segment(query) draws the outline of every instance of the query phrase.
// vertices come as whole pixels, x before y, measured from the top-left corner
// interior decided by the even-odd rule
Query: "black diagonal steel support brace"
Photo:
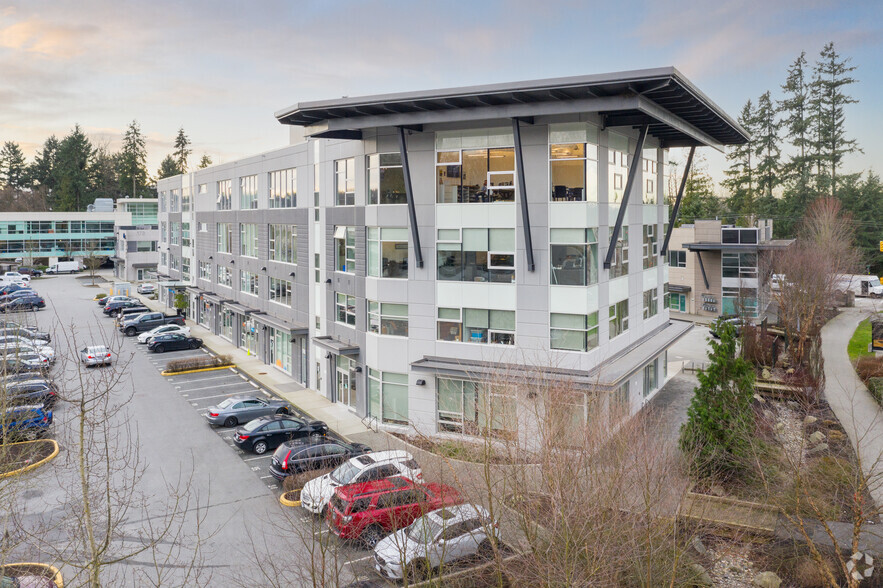
[[[620,234],[625,215],[626,215],[630,196],[637,174],[642,162],[642,153],[644,144],[648,130],[648,125],[644,124],[641,128],[634,155],[632,159],[630,167],[623,197],[611,238],[603,266],[606,270],[610,268],[615,250],[615,246]],[[608,182],[612,182],[612,178],[608,178]]]
[[[707,291],[710,287],[710,286],[701,256],[701,252],[697,250],[696,253],[705,285]]]
[[[512,121],[514,140],[517,178],[517,188],[519,196],[522,220],[522,224],[528,271],[535,272],[535,264],[532,243],[531,231],[525,180],[521,139],[520,134],[520,120],[513,117]]]
[[[416,264],[417,268],[423,268],[424,265],[417,223],[416,212],[411,179],[404,127],[398,127],[400,148],[406,196],[409,214],[411,234],[415,252]]]
[[[695,146],[691,146],[686,163],[684,171],[677,195],[676,200],[671,213],[668,227],[660,254],[664,258],[668,250],[671,235],[678,217],[680,207],[685,188],[686,182],[691,169],[692,162],[695,150]]]

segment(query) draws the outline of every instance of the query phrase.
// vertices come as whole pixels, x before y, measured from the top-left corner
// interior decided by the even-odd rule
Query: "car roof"
[[[354,457],[349,460],[359,467],[366,467],[378,463],[386,463],[414,459],[411,454],[402,450],[384,450]]]
[[[248,395],[242,394],[240,395],[236,395],[229,397],[230,400],[235,401],[241,401],[246,400],[259,399],[257,396],[253,395]]]
[[[106,345],[93,345],[91,346],[87,346],[86,349],[89,352],[95,352],[101,350],[107,351],[107,349]]]
[[[393,477],[363,482],[337,487],[336,491],[342,499],[350,502],[361,495],[378,493],[402,489],[408,487],[415,487],[418,485],[402,476],[395,476]]]
[[[334,438],[310,436],[284,442],[282,445],[289,449],[299,453],[307,449],[319,446],[328,445],[334,445],[343,447],[349,450],[352,446],[348,443]]]
[[[482,507],[472,504],[457,504],[459,505],[447,506],[427,513],[426,517],[443,526],[449,525],[476,518],[490,519],[489,513]]]

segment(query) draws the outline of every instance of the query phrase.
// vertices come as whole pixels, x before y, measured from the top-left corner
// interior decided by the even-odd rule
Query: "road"
[[[30,316],[40,329],[50,331],[59,361],[52,372],[61,390],[96,389],[118,374],[120,380],[111,393],[123,410],[110,420],[115,425],[108,443],[115,458],[113,479],[123,488],[134,473],[139,477],[123,501],[130,507],[113,527],[113,553],[131,550],[151,525],[156,526],[171,509],[181,511],[172,536],[158,546],[157,561],[149,550],[108,568],[106,585],[123,586],[163,585],[212,586],[225,585],[284,586],[301,584],[295,578],[307,579],[311,560],[328,560],[340,583],[371,576],[369,552],[350,546],[340,546],[322,522],[299,509],[285,509],[278,504],[279,486],[266,472],[270,457],[245,454],[232,446],[231,429],[212,428],[204,421],[201,410],[228,395],[245,392],[264,394],[260,388],[237,373],[226,371],[166,377],[159,373],[172,358],[203,354],[202,350],[154,354],[114,330],[113,320],[103,316],[92,298],[100,290],[83,285],[88,282],[70,275],[34,280],[34,286],[47,301],[47,308]],[[67,401],[57,405],[54,435],[65,449],[53,465],[37,471],[16,509],[27,529],[41,529],[41,540],[70,553],[70,540],[56,525],[78,509],[78,471],[74,459],[76,413]],[[81,368],[73,351],[91,343],[107,343],[118,357],[115,368]],[[36,550],[20,548],[15,553],[32,561]],[[65,579],[77,576],[76,568],[62,563]],[[44,545],[44,559],[52,549]]]

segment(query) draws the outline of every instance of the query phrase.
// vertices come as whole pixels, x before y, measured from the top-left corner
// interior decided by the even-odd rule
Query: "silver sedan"
[[[217,405],[207,409],[204,416],[211,425],[222,425],[226,427],[233,427],[260,417],[276,414],[290,414],[288,402],[277,399],[267,399],[249,395],[238,395],[224,400]]]

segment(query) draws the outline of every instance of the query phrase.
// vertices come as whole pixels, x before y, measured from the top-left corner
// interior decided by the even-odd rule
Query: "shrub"
[[[856,371],[861,380],[866,383],[872,378],[878,377],[883,377],[883,357],[873,357],[867,356],[865,357],[860,357],[856,363]]]
[[[107,297],[108,295],[105,293],[99,293],[94,297],[97,299],[102,299]]]
[[[762,330],[751,325],[747,325],[743,328],[742,335],[742,357],[757,366],[771,366],[774,364],[773,355],[773,348],[775,344],[775,338],[771,335],[762,336]]]
[[[234,366],[231,356],[227,355],[221,355],[219,356],[209,356],[183,359],[170,361],[165,368],[165,372],[179,372],[191,370],[218,367]]]
[[[311,480],[322,476],[332,471],[336,468],[325,468],[327,469],[309,470],[291,475],[284,479],[282,485],[285,492],[302,489],[305,484]]]
[[[878,403],[879,404],[883,405],[883,377],[870,377],[867,382],[867,386],[869,391]]]

